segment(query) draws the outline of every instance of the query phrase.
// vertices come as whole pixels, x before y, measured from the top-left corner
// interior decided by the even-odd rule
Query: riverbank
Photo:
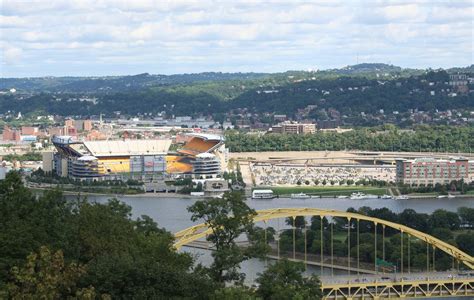
[[[276,195],[282,196],[301,193],[304,193],[309,195],[326,197],[331,196],[348,196],[352,194],[352,193],[361,192],[368,194],[371,194],[379,196],[390,193],[386,187],[360,186],[323,186],[325,187],[317,186],[260,186],[253,189],[271,189],[274,193]]]
[[[112,198],[116,197],[139,198],[177,198],[181,199],[186,198],[195,198],[197,197],[185,194],[167,193],[149,193],[129,194],[125,194],[103,193],[98,193],[79,191],[72,191],[62,190],[62,194],[70,196],[87,196],[108,197]],[[54,188],[40,188],[37,187],[33,188],[29,188],[36,193],[40,192],[41,193],[48,190],[54,190]]]

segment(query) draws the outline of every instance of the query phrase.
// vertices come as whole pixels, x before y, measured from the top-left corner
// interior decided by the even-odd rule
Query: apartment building
[[[463,180],[467,183],[471,182],[474,178],[474,161],[470,161],[466,158],[458,157],[459,158],[443,159],[426,158],[412,159],[414,160],[398,159],[396,162],[396,176],[397,182],[412,185],[426,185],[447,184],[453,181]]]

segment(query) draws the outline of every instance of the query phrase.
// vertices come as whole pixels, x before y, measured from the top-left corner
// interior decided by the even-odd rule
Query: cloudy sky
[[[239,71],[272,72],[291,70],[324,69],[364,62],[381,62],[416,68],[463,66],[473,64],[474,19],[474,0],[438,1],[355,1],[213,1],[117,0],[0,0],[0,77],[13,77],[79,75],[114,75],[143,73],[168,74],[210,71],[235,72]]]

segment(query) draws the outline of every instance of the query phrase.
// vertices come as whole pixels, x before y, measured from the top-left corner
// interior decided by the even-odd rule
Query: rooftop
[[[189,136],[201,138],[205,140],[209,140],[224,141],[224,137],[220,135],[213,134],[195,133],[188,133],[190,134],[186,134]]]
[[[161,139],[157,140],[126,140],[104,141],[88,141],[84,142],[84,146],[88,149],[91,155],[98,157],[105,156],[119,156],[142,155],[156,155],[167,154],[168,151],[171,145],[171,140],[167,139]]]

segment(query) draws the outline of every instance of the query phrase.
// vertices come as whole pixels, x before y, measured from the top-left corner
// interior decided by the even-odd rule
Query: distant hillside
[[[151,87],[160,87],[174,85],[185,85],[206,82],[245,81],[247,85],[265,85],[270,86],[311,79],[328,79],[343,76],[360,76],[370,78],[383,78],[406,77],[423,73],[423,70],[406,69],[396,66],[379,63],[363,63],[338,69],[322,70],[314,72],[310,71],[290,71],[279,73],[232,73],[210,72],[191,74],[161,75],[154,75],[146,73],[136,75],[122,76],[82,77],[48,77],[26,78],[0,78],[0,90],[15,88],[19,91],[29,92],[72,93],[108,93],[123,92],[143,89]]]
[[[447,69],[447,72],[450,73],[474,73],[474,64],[466,67],[458,67]]]
[[[164,112],[170,115],[221,115],[229,112],[233,109],[241,109],[248,112],[263,113],[279,113],[293,116],[300,110],[312,104],[313,108],[306,116],[317,120],[327,120],[327,110],[333,109],[350,118],[357,118],[362,113],[377,113],[381,110],[388,112],[416,109],[427,111],[454,109],[467,109],[474,110],[474,93],[449,97],[449,74],[444,71],[433,71],[422,75],[407,77],[395,77],[390,79],[370,78],[359,76],[343,76],[332,78],[317,79],[317,75],[302,73],[276,77],[263,77],[258,79],[192,82],[188,84],[166,85],[151,88],[106,94],[84,95],[72,93],[51,94],[47,93],[40,93],[29,96],[18,94],[0,96],[0,114],[9,111],[26,113],[41,111],[61,115],[96,115],[103,113],[110,115],[115,111],[119,111],[123,114],[134,115],[142,113],[157,113]],[[127,80],[130,84],[140,82],[140,77],[147,77],[151,75],[140,75],[136,77],[128,76]],[[81,86],[95,83],[90,81],[82,81]]]
[[[334,70],[337,72],[345,74],[362,73],[375,72],[386,73],[390,73],[401,72],[403,68],[396,66],[390,65],[382,63],[362,63],[360,64],[353,65],[351,66],[347,66],[343,68]]]
[[[169,115],[211,115],[220,120],[232,110],[249,113],[258,113],[264,116],[273,113],[285,114],[291,117],[301,116],[298,110],[307,109],[304,117],[319,121],[333,119],[328,113],[335,110],[346,122],[355,124],[363,113],[378,114],[382,111],[389,113],[396,111],[405,112],[410,109],[429,111],[452,109],[474,110],[474,93],[467,93],[451,96],[452,87],[448,85],[449,73],[445,71],[412,70],[384,64],[361,64],[340,69],[321,71],[290,71],[272,74],[258,73],[209,73],[170,75],[160,75],[140,74],[132,76],[97,77],[57,77],[10,79],[0,79],[0,87],[5,90],[13,87],[20,91],[14,94],[6,93],[0,96],[0,114],[26,114],[40,111],[60,115],[79,115],[86,116],[104,114],[111,116],[116,111],[132,116],[145,113],[165,113]],[[449,72],[456,72],[462,69],[454,68]],[[471,70],[471,66],[462,70]]]
[[[20,91],[35,92],[91,93],[109,93],[129,91],[151,87],[178,84],[187,84],[196,82],[213,81],[242,80],[251,80],[261,78],[267,76],[267,74],[261,73],[230,73],[208,72],[207,73],[166,75],[151,75],[147,73],[128,76],[85,77],[49,77],[27,78],[0,78],[0,90],[14,88]]]

